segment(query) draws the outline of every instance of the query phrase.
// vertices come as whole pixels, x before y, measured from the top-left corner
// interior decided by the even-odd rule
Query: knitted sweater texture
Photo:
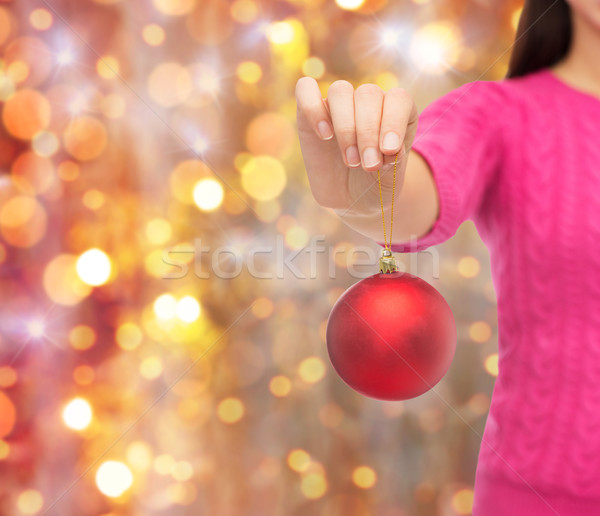
[[[431,168],[440,197],[440,216],[425,236],[392,246],[396,252],[417,252],[452,238],[463,220],[472,220],[490,254],[492,277],[498,301],[498,327],[499,369],[479,453],[474,490],[473,516],[600,516],[600,98],[570,86],[547,68],[520,78],[467,83],[433,102],[421,114],[413,149],[423,156]]]

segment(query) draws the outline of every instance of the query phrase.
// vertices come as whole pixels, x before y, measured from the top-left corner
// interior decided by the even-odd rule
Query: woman
[[[327,99],[322,99],[316,81],[307,77],[299,79],[296,89],[300,143],[313,194],[320,204],[334,209],[348,225],[377,241],[381,241],[381,216],[375,171],[389,168],[397,151],[407,149],[398,168],[393,251],[415,252],[449,239],[464,220],[472,219],[490,253],[493,279],[498,300],[499,368],[479,455],[475,483],[474,516],[600,515],[600,57],[600,2],[593,0],[526,1],[507,78],[499,81],[478,81],[461,86],[430,105],[419,117],[411,97],[398,87],[386,92],[369,83],[354,89],[348,81],[336,81],[329,87]],[[385,199],[391,198],[392,173],[382,172]]]

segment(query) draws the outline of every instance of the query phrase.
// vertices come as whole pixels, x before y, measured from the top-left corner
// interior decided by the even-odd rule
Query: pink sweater
[[[472,219],[490,254],[493,281],[498,301],[499,371],[480,448],[474,488],[473,516],[600,516],[600,98],[574,89],[546,69],[521,78],[467,83],[432,103],[421,115],[413,148],[429,162],[440,194],[440,216],[430,232],[422,238],[393,246],[399,252],[418,251],[450,239],[464,220]]]

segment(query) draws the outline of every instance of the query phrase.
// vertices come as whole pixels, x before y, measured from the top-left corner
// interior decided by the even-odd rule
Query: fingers
[[[328,109],[323,100],[317,81],[311,77],[306,76],[299,79],[296,84],[295,92],[298,108],[309,124],[314,130],[318,137],[324,140],[329,140],[333,138],[334,133]]]
[[[407,128],[412,121],[418,116],[417,109],[412,98],[409,93],[400,88],[391,88],[385,95],[383,106],[383,112],[379,137],[379,147],[384,155],[393,155],[397,152],[402,149],[402,143],[405,141]]]
[[[384,98],[384,92],[380,87],[374,84],[362,84],[356,90],[354,96],[354,108],[356,124],[357,145],[361,156],[361,160],[363,168],[368,171],[375,171],[382,165],[382,155],[380,151],[379,138]]]
[[[361,166],[361,158],[358,150],[355,119],[354,112],[354,87],[348,81],[342,80],[336,80],[329,86],[327,94],[327,101],[329,108],[336,138],[344,161],[347,167],[355,168]]]

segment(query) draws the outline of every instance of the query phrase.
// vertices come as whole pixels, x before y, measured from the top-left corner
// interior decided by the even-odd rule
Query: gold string
[[[384,210],[383,197],[382,193],[380,173],[380,169],[378,169],[377,174],[379,186],[380,202],[381,206],[384,241],[384,249],[391,250],[393,223],[394,215],[393,217],[394,209],[395,189],[397,160],[400,150],[395,156],[394,161],[393,184],[392,194],[391,209],[391,213],[390,234],[389,245],[387,241],[386,228]]]

